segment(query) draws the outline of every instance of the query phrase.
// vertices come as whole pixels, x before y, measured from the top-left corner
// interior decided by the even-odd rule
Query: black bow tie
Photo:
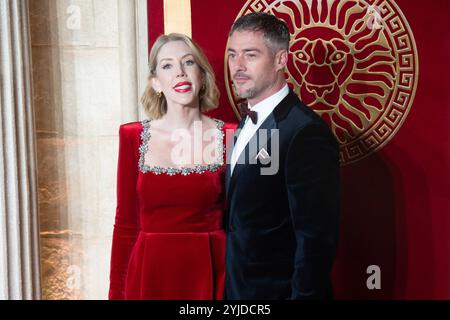
[[[240,104],[240,108],[241,114],[242,117],[249,116],[254,125],[255,124],[257,123],[257,112],[249,109],[247,103],[245,102]]]

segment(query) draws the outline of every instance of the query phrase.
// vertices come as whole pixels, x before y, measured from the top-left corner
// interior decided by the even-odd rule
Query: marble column
[[[40,295],[40,276],[37,196],[36,146],[35,142],[33,105],[31,84],[32,80],[29,33],[28,0],[13,1],[7,0],[0,0],[0,152],[0,299],[38,299]]]

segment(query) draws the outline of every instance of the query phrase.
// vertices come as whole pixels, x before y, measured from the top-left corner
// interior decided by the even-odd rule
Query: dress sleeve
[[[125,282],[130,256],[138,235],[140,229],[139,214],[139,204],[136,190],[138,171],[137,147],[133,140],[131,128],[121,125],[119,131],[119,148],[117,174],[117,203],[112,245],[110,272],[110,280],[109,299],[113,300],[120,299],[124,299]]]

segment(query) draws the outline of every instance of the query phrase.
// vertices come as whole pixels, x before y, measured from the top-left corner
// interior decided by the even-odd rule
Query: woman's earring
[[[160,98],[162,97],[162,92],[158,91],[157,93],[157,97]]]

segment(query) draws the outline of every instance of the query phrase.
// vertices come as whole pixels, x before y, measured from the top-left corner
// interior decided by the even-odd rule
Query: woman
[[[161,35],[152,47],[149,57],[150,76],[148,86],[141,100],[149,119],[121,125],[119,132],[119,149],[117,191],[117,204],[112,249],[109,299],[222,299],[224,288],[225,233],[222,228],[224,201],[225,147],[225,131],[229,126],[218,120],[209,118],[201,113],[217,106],[218,93],[212,69],[202,51],[189,37],[179,34]]]

